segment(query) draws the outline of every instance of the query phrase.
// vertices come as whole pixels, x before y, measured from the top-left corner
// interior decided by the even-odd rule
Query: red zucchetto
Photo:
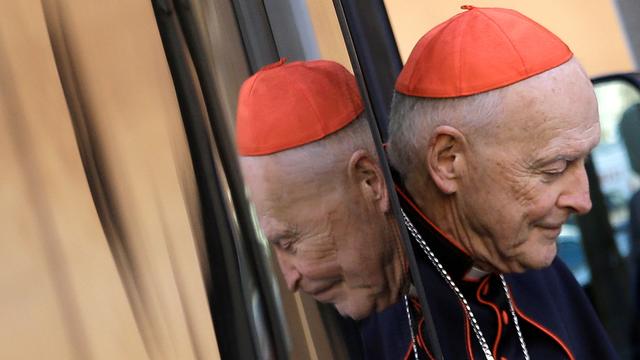
[[[354,76],[342,66],[335,62],[323,60],[286,63],[284,59],[276,63],[266,66],[244,82],[239,95],[236,128],[236,138],[238,153],[243,156],[254,156],[270,154],[307,144],[323,138],[341,129],[353,121],[364,109]]]
[[[506,86],[556,67],[568,61],[573,55],[570,49],[556,36],[544,27],[516,11],[502,8],[479,8],[471,6],[463,6],[467,11],[456,15],[428,32],[418,41],[397,80],[395,87],[399,93],[412,96],[436,98],[456,97],[476,94]]]

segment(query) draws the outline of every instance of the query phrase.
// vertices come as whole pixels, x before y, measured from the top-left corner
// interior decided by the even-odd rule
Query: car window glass
[[[634,87],[625,81],[614,81],[595,85],[595,90],[598,100],[601,123],[601,142],[592,152],[593,161],[598,174],[602,191],[605,197],[609,215],[609,219],[615,233],[616,244],[621,255],[625,257],[630,254],[631,246],[629,228],[630,224],[629,207],[630,198],[640,189],[640,166],[638,162],[637,145],[640,140],[640,132],[637,125],[640,115],[640,92]]]

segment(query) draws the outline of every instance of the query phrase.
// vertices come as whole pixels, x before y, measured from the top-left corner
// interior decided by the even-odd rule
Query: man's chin
[[[509,273],[521,273],[530,270],[540,270],[546,268],[552,264],[557,254],[557,241],[550,242],[547,238],[543,239],[529,240],[527,248],[520,249],[519,253],[515,255],[510,259],[504,262],[506,269],[498,269],[502,272]]]
[[[535,262],[529,266],[529,269],[536,270],[541,270],[550,266],[555,258],[555,255],[552,257],[542,259],[539,261]]]
[[[553,262],[557,254],[557,249],[554,243],[554,245],[545,249],[541,249],[539,253],[534,256],[529,256],[521,261],[519,265],[522,271],[514,271],[517,272],[522,272],[528,270],[541,270],[550,266]]]
[[[376,309],[374,304],[369,305],[361,304],[357,304],[346,302],[344,303],[338,303],[334,304],[335,308],[339,312],[341,316],[350,318],[354,320],[361,320],[371,315]]]

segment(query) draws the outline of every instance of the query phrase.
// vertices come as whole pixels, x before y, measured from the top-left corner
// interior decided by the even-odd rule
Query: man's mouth
[[[324,284],[320,286],[315,287],[305,291],[318,301],[323,302],[330,302],[332,295],[332,290],[337,283],[333,282],[328,284]]]
[[[556,238],[560,235],[562,227],[564,223],[565,222],[555,222],[557,223],[552,223],[540,224],[539,226],[549,237]]]
[[[560,235],[561,231],[561,227],[549,228],[545,228],[547,227],[543,228],[550,236],[551,237],[556,238]]]

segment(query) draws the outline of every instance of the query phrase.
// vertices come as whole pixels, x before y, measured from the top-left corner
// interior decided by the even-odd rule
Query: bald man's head
[[[266,156],[241,156],[241,164],[245,173],[256,173],[265,174],[272,171],[274,177],[278,177],[278,182],[282,183],[284,180],[305,183],[312,181],[319,181],[325,183],[334,183],[338,185],[344,185],[350,158],[356,151],[360,150],[373,160],[378,159],[367,120],[362,113],[346,127],[320,140],[301,146],[274,153]]]
[[[556,255],[556,240],[562,225],[572,213],[585,214],[591,207],[584,162],[592,148],[598,144],[600,134],[597,105],[592,86],[584,71],[574,58],[566,63],[511,85],[475,95],[449,99],[412,98],[397,94],[392,107],[388,153],[391,164],[401,173],[405,185],[423,211],[468,250],[478,265],[490,271],[511,272],[548,266]]]
[[[366,119],[362,115],[346,127],[322,139],[305,145],[268,155],[241,157],[241,167],[259,217],[260,224],[267,238],[274,248],[287,285],[293,291],[300,289],[322,302],[333,303],[342,315],[359,319],[396,302],[406,284],[405,263],[395,218],[391,212],[385,182]]]
[[[557,67],[509,86],[469,96],[449,98],[426,98],[410,96],[395,92],[391,107],[389,127],[389,144],[387,153],[391,164],[405,179],[415,174],[421,177],[425,175],[424,166],[420,166],[425,160],[423,150],[438,126],[450,126],[462,131],[472,142],[493,141],[501,128],[519,126],[504,116],[507,93],[520,93],[521,97],[534,96],[530,91],[534,89],[552,89],[558,86],[558,78],[569,78],[578,80],[581,86],[591,88],[589,78],[577,59],[573,58]]]

